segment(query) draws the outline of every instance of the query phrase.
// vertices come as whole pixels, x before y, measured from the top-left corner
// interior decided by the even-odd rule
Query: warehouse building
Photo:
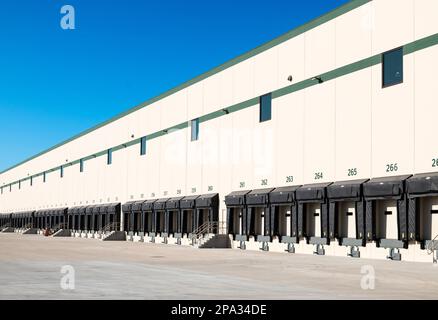
[[[438,21],[435,16],[438,4],[437,0],[353,0],[335,10],[87,131],[80,134],[1,173],[0,223],[17,228],[55,226],[80,231],[124,230],[132,240],[138,237],[153,241],[160,237],[167,243],[183,244],[194,234],[226,234],[231,237],[233,248],[369,258],[417,261],[432,261],[438,233],[438,141],[435,137],[435,120],[438,116],[435,76],[438,71]]]

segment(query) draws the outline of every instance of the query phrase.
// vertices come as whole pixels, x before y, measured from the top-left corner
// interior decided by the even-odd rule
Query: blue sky
[[[0,172],[11,166],[188,80],[343,4],[349,0],[216,0],[163,0],[157,1],[131,0],[0,0],[0,84]],[[76,30],[64,30],[60,27],[61,7],[68,4],[74,6],[76,13]]]

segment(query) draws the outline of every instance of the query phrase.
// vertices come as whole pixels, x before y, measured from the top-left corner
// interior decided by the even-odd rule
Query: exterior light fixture
[[[294,76],[290,75],[287,80],[290,82],[292,82],[293,81],[293,77]]]
[[[317,76],[319,77],[313,77],[312,80],[314,81],[318,81],[318,83],[322,83],[325,81],[323,80],[322,80],[321,76]]]
[[[318,77],[314,77],[310,80],[317,81],[318,81],[319,85],[320,84],[324,82],[321,76],[316,76]]]

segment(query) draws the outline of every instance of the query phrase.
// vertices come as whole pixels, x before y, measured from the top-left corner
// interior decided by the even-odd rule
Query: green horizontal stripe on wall
[[[333,70],[316,76],[321,78],[324,83],[358,71],[380,64],[382,61],[382,54],[378,54],[370,57]],[[259,104],[259,96],[205,115],[199,118],[200,122],[203,123]],[[275,99],[319,84],[318,79],[310,78],[272,92],[272,98]],[[409,43],[403,46],[404,55],[408,55],[438,44],[438,34],[437,34]],[[152,140],[173,132],[188,128],[189,122],[186,121],[167,129],[161,130],[146,136],[147,140]],[[127,147],[135,145],[140,143],[140,139],[136,139],[112,148],[113,152],[121,150]],[[91,156],[82,159],[85,160],[106,155],[107,149]],[[19,183],[20,179],[15,182],[6,184],[4,186],[12,185]],[[58,170],[61,167],[58,167],[45,172]],[[79,163],[79,160],[75,160],[71,165]],[[20,181],[26,181],[24,179]]]
[[[351,1],[330,12],[327,13],[307,23],[292,30],[281,36],[258,47],[227,62],[176,87],[135,107],[124,112],[75,136],[52,147],[5,170],[0,173],[2,174],[15,168],[40,156],[62,146],[100,128],[106,125],[122,118],[145,107],[161,100],[190,86],[208,78],[237,64],[257,55],[269,49],[306,32],[338,17],[367,3],[373,0],[351,0]]]
[[[434,34],[425,38],[423,38],[408,44],[404,46],[404,53],[405,55],[413,53],[421,50],[426,49],[432,46],[434,46],[438,44],[438,34]]]

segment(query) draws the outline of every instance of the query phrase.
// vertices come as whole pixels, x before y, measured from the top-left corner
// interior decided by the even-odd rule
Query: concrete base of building
[[[383,260],[396,260],[391,257],[391,249],[377,247],[376,242],[367,243],[365,246],[353,247],[339,245],[338,241],[333,241],[328,245],[319,245],[308,244],[306,240],[302,240],[298,243],[289,244],[285,243],[280,243],[277,238],[267,243],[258,242],[251,236],[249,240],[242,243],[239,241],[231,241],[231,248],[241,250],[278,252],[293,254],[300,254],[317,255],[319,250],[323,249],[323,255],[352,258],[374,259]],[[434,254],[428,254],[427,250],[422,249],[420,243],[415,242],[408,245],[408,249],[395,249],[396,253],[400,255],[402,261],[417,262],[421,262],[434,263]]]
[[[132,241],[135,242],[144,242],[144,237],[139,235],[134,235]]]
[[[192,244],[192,240],[190,239],[186,236],[184,236],[184,237],[180,239],[180,245],[185,246],[191,246]]]
[[[53,237],[71,237],[71,231],[67,229],[62,229],[58,230],[55,234],[54,232]]]

